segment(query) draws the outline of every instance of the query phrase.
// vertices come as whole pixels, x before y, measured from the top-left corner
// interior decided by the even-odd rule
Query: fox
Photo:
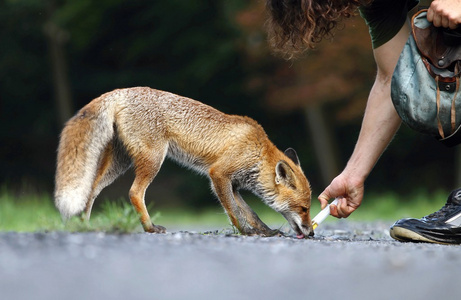
[[[134,168],[135,178],[129,190],[129,199],[138,215],[144,231],[152,233],[165,233],[167,228],[152,223],[145,202],[145,192],[158,173],[164,160],[168,158],[209,178],[212,190],[227,214],[230,221],[242,235],[272,236],[282,233],[267,226],[241,197],[239,190],[247,190],[259,197],[271,208],[283,215],[299,239],[313,236],[310,214],[311,194],[310,184],[303,172],[296,151],[290,147],[283,153],[271,142],[260,124],[248,117],[226,114],[201,102],[171,93],[146,87],[133,87],[113,90],[97,97],[82,108],[65,124],[60,136],[57,155],[54,198],[56,206],[64,221],[79,214],[83,220],[89,220],[94,202],[99,193],[130,168]]]

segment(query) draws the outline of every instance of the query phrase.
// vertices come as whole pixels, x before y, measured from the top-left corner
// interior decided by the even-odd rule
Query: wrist
[[[349,161],[342,173],[348,178],[351,183],[355,186],[363,185],[366,179],[371,171],[372,167],[369,168],[364,166],[360,164],[355,164],[353,160]]]

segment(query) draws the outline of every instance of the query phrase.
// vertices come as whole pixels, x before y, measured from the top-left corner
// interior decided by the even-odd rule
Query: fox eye
[[[303,213],[307,213],[308,212],[308,208],[306,207],[301,207],[301,209]]]

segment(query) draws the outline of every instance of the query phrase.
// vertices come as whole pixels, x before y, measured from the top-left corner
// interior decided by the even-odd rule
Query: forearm
[[[378,160],[392,139],[401,124],[401,120],[395,110],[390,97],[390,80],[377,78],[377,79],[370,93],[359,137],[354,150],[344,171],[358,181],[364,182]]]
[[[323,209],[330,199],[340,197],[338,205],[334,205],[330,206],[330,213],[336,217],[347,217],[360,206],[364,192],[364,184],[365,180],[399,128],[401,121],[394,108],[390,96],[390,89],[388,81],[383,81],[378,78],[375,83],[370,93],[358,140],[352,155],[348,162],[346,167],[340,175],[334,179],[319,197]]]
[[[401,120],[394,108],[390,95],[391,89],[391,81],[394,69],[396,65],[402,49],[409,36],[409,28],[406,24],[395,37],[381,47],[374,49],[374,54],[378,69],[376,80],[370,93],[365,112],[361,130],[353,153],[344,171],[356,181],[363,183],[390,142],[401,124]]]
[[[323,209],[327,204],[329,199],[335,198],[339,198],[339,204],[330,206],[330,211],[333,216],[340,217],[346,217],[359,207],[362,201],[364,192],[364,184],[365,180],[399,128],[401,121],[394,108],[390,94],[390,84],[393,72],[399,58],[401,50],[408,38],[409,30],[408,26],[403,26],[397,35],[388,42],[374,50],[374,54],[378,69],[376,80],[370,93],[365,112],[360,133],[354,150],[343,172],[334,179],[331,183],[318,197]]]

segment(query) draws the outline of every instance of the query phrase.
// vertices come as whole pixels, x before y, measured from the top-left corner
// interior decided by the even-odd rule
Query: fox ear
[[[277,163],[276,168],[276,173],[275,180],[276,184],[281,184],[288,185],[292,187],[294,187],[295,186],[293,180],[293,171],[287,162],[286,162],[282,160]]]
[[[293,148],[289,148],[285,150],[284,154],[293,161],[296,165],[300,166],[299,158],[298,157],[296,152]]]

